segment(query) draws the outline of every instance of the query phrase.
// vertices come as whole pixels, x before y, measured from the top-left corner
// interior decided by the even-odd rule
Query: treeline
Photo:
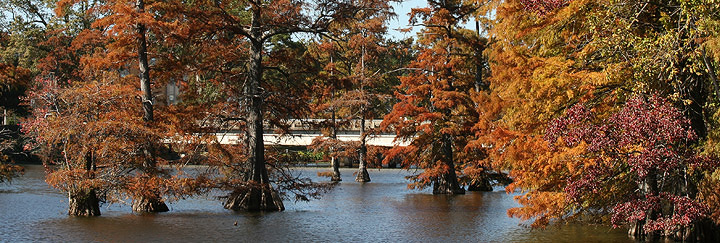
[[[324,119],[325,136],[316,140],[311,148],[328,153],[333,165],[332,180],[340,180],[337,157],[354,155],[360,161],[356,181],[370,181],[366,163],[384,153],[383,163],[401,161],[403,168],[418,167],[424,170],[411,178],[413,188],[432,187],[434,194],[462,194],[467,190],[491,190],[493,183],[508,183],[507,192],[518,191],[520,207],[509,210],[508,215],[531,221],[534,228],[570,220],[630,227],[630,234],[641,239],[718,240],[720,216],[718,109],[720,93],[717,68],[720,61],[720,5],[711,0],[687,1],[576,0],[428,1],[426,7],[411,10],[411,24],[421,27],[415,38],[397,41],[387,37],[388,21],[396,16],[389,2],[372,0],[260,1],[125,1],[103,0],[20,1],[2,0],[3,20],[0,33],[3,109],[13,117],[21,117],[24,134],[33,141],[23,147],[41,156],[49,169],[47,183],[69,194],[71,215],[100,215],[98,203],[132,198],[134,211],[147,212],[166,211],[165,201],[221,190],[227,192],[225,208],[237,210],[283,210],[282,199],[292,195],[297,199],[316,197],[331,186],[293,176],[280,152],[263,144],[264,123],[288,133],[288,118]],[[362,129],[359,143],[342,143],[335,136],[351,120],[385,119],[380,129]],[[366,136],[381,130],[394,132],[410,145],[385,149],[366,146]],[[172,82],[182,89],[181,102],[162,105],[164,96],[152,93]],[[239,128],[243,133],[238,145],[222,145],[216,133]],[[21,171],[4,157],[0,175],[7,180]],[[190,172],[186,164],[201,164]]]

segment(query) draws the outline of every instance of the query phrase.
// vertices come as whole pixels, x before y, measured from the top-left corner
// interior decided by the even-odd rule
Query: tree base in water
[[[357,175],[355,181],[360,182],[369,182],[371,181],[369,175],[369,174],[365,168],[361,168],[363,169],[359,169],[359,172],[358,170]]]
[[[336,182],[342,181],[341,176],[339,169],[339,160],[334,157],[333,156],[331,160],[332,170],[331,181]]]
[[[674,231],[667,231],[663,232],[659,231],[651,232],[646,232],[644,229],[644,221],[642,221],[631,223],[628,232],[629,238],[639,241],[650,242],[667,241],[690,242],[720,242],[720,226],[707,219],[700,222],[697,222],[688,227],[680,227]]]
[[[480,178],[482,179],[472,181],[468,186],[468,191],[493,191],[493,188],[490,182],[487,178]]]
[[[163,202],[161,198],[158,197],[152,198],[141,197],[136,200],[133,200],[132,207],[133,212],[146,213],[150,213],[165,212],[169,211],[168,206]]]
[[[87,217],[94,216],[99,216],[101,215],[99,207],[99,200],[94,190],[85,190],[78,192],[69,192],[69,207],[68,214],[74,216],[83,216]]]
[[[276,191],[269,186],[263,186],[259,188],[253,188],[243,191],[236,191],[229,195],[224,207],[227,209],[238,211],[284,211],[284,206],[282,200]]]
[[[436,180],[433,184],[433,194],[465,194],[465,190],[461,187],[458,185],[457,181],[441,180]]]

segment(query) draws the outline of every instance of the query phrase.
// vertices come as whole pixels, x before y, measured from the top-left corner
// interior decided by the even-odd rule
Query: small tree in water
[[[142,118],[142,113],[137,108],[137,89],[130,85],[120,85],[109,82],[78,83],[65,88],[59,87],[54,80],[42,79],[38,82],[38,88],[29,93],[29,99],[34,108],[31,116],[23,126],[25,132],[35,139],[35,146],[42,157],[48,173],[46,180],[49,185],[67,193],[69,198],[69,214],[79,216],[100,216],[99,203],[104,202],[113,202],[123,199],[123,195],[158,195],[173,190],[174,178],[169,177],[168,172],[154,166],[148,168],[147,161],[155,156],[143,152],[149,142],[159,148],[163,139],[172,138],[173,129],[166,127],[149,127]],[[156,170],[151,174],[137,172],[138,171]]]
[[[395,147],[388,152],[387,161],[399,156],[404,157],[405,167],[416,166],[425,170],[421,173],[410,178],[415,181],[410,187],[424,187],[432,185],[434,194],[464,194],[465,191],[458,181],[458,174],[474,155],[463,152],[472,135],[472,127],[477,122],[478,116],[471,94],[476,87],[475,66],[471,48],[469,39],[478,39],[474,32],[462,29],[458,26],[477,10],[475,6],[456,1],[429,1],[430,7],[412,10],[412,22],[424,27],[418,40],[419,53],[409,67],[416,71],[401,78],[401,84],[397,93],[398,103],[394,105],[391,113],[385,116],[382,126],[395,130],[399,138],[412,141],[408,147]]]

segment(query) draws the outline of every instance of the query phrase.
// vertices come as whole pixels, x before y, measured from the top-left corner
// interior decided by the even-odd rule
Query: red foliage
[[[549,126],[545,138],[550,142],[556,142],[558,138],[562,137],[565,146],[574,147],[581,141],[588,143],[588,152],[616,151],[603,155],[615,159],[627,158],[627,162],[631,167],[631,171],[638,173],[640,179],[644,179],[650,169],[657,169],[661,172],[666,172],[684,164],[686,158],[690,158],[678,146],[697,139],[688,119],[684,118],[683,113],[671,105],[666,99],[654,95],[646,99],[639,96],[627,101],[623,109],[598,125],[592,124],[593,117],[591,111],[582,104],[576,105],[569,109],[564,117],[553,120]],[[619,151],[629,147],[630,151]]]
[[[669,205],[673,207],[673,213],[665,215],[661,214],[656,219],[646,223],[644,226],[646,231],[658,231],[665,230],[672,231],[677,230],[681,227],[690,227],[692,223],[697,222],[707,216],[709,210],[704,205],[686,196],[679,196],[667,193],[661,193],[658,195],[645,195],[645,197],[616,205],[613,209],[612,223],[614,227],[619,227],[622,223],[645,220],[648,216],[646,213],[652,211],[661,212],[664,205]]]
[[[698,182],[687,178],[689,171],[713,171],[718,160],[710,157],[700,156],[688,145],[698,138],[690,126],[690,122],[681,111],[671,105],[667,100],[656,95],[648,97],[637,96],[628,100],[623,108],[606,119],[599,119],[594,116],[592,111],[582,104],[576,105],[569,109],[565,116],[552,120],[544,139],[552,143],[552,148],[558,150],[568,147],[585,146],[585,163],[578,169],[584,172],[576,176],[569,176],[564,190],[568,201],[581,208],[590,205],[612,208],[612,224],[616,227],[625,222],[645,221],[644,229],[648,232],[655,231],[671,232],[707,217],[708,209],[702,202],[690,197],[690,193],[682,186]],[[607,199],[597,195],[615,195]]]

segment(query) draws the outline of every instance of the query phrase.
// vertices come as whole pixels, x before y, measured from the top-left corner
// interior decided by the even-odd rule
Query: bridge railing
[[[294,131],[318,131],[329,128],[330,119],[292,119],[288,121],[288,126],[289,130]],[[349,121],[347,120],[336,120],[338,130],[345,131],[359,131],[361,122],[359,119],[353,119]],[[379,128],[382,121],[382,119],[369,119],[365,121],[365,129],[372,129]],[[266,123],[264,125],[264,129],[269,131],[277,129],[277,127],[272,127],[270,124]]]

